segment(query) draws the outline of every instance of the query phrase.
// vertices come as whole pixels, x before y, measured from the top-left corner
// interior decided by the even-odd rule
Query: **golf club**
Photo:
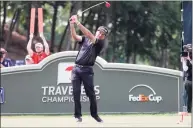
[[[90,7],[82,11],[78,11],[77,14],[78,17],[81,17],[83,15],[81,14],[91,9],[104,3],[106,4],[104,5],[108,8],[111,6],[109,2],[104,1],[102,2],[101,2]],[[70,21],[72,20],[71,18]]]
[[[82,16],[82,12],[83,13],[91,9],[104,3],[105,3],[105,5],[108,9],[110,7],[110,3],[105,1],[104,1],[100,3],[99,3],[88,8],[82,11],[78,12],[77,13],[78,16]]]

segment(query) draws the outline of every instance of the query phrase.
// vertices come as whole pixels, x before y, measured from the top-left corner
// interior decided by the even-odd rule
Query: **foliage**
[[[106,48],[102,57],[111,62],[131,63],[144,64],[168,68],[176,69],[180,68],[179,58],[180,54],[181,32],[181,24],[180,19],[181,15],[180,8],[180,1],[171,1],[173,2],[165,1],[158,2],[152,1],[111,1],[111,7],[108,9],[103,5],[94,8],[89,11],[85,12],[80,19],[85,26],[92,32],[94,33],[97,27],[101,25],[105,25],[109,27],[110,33],[107,40],[108,47]],[[74,8],[78,2],[62,1],[57,1],[57,14],[55,30],[55,42],[53,47],[58,46],[61,39],[62,35],[68,33],[63,33],[67,26],[69,17],[71,16]],[[29,5],[34,3],[32,2],[19,2],[9,1],[7,8],[7,23],[10,23],[12,17],[17,7],[22,9],[21,15],[19,21],[19,29],[20,34],[26,35],[27,31],[27,26],[26,17],[29,17],[28,13]],[[47,40],[51,40],[52,19],[54,14],[54,6],[55,2],[50,2],[37,2],[44,10],[44,33]],[[82,1],[80,10],[83,10],[97,3],[97,1]],[[64,40],[63,43],[67,43],[70,41]],[[3,10],[1,7],[1,13]],[[71,39],[69,38],[63,38],[66,39]],[[66,46],[66,44],[62,44]]]

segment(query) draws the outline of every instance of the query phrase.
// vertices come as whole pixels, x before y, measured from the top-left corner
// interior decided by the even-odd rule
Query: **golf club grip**
[[[68,20],[71,21],[72,21],[72,19]],[[77,13],[76,16],[78,17]]]

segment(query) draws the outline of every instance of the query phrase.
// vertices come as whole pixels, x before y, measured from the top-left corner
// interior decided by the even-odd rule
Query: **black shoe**
[[[75,117],[77,123],[78,122],[82,122],[82,118],[80,117]]]
[[[103,120],[98,116],[92,116],[97,122],[101,122],[102,124]]]

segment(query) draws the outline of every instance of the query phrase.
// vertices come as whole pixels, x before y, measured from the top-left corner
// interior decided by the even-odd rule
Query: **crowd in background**
[[[32,35],[34,34],[30,34],[30,37],[27,46],[27,50],[28,54],[25,56],[24,60],[13,60],[8,57],[8,52],[3,48],[0,49],[1,64],[0,68],[16,66],[22,65],[37,64],[43,60],[45,58],[50,55],[49,45],[48,44],[42,32],[41,34],[40,32],[39,36],[35,37]]]

